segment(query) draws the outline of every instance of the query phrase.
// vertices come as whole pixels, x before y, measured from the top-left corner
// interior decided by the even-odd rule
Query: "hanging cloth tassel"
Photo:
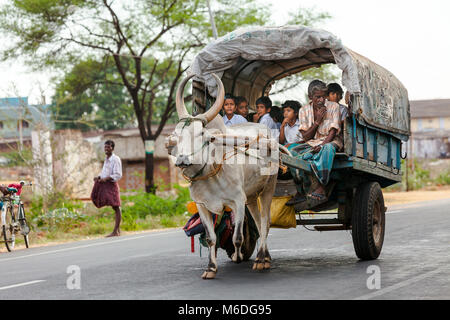
[[[191,236],[191,253],[194,253],[195,251],[195,249],[194,236]]]

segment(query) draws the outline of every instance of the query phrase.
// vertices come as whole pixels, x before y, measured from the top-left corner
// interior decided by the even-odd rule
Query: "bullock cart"
[[[351,230],[356,255],[363,260],[377,259],[381,251],[385,232],[385,205],[381,189],[402,181],[401,159],[406,156],[402,150],[402,143],[408,140],[410,133],[410,114],[407,90],[393,74],[366,58],[343,46],[340,40],[327,31],[300,26],[288,26],[275,28],[259,28],[240,29],[216,40],[207,46],[197,55],[190,71],[197,76],[193,84],[194,110],[199,113],[207,110],[214,100],[217,90],[212,73],[219,75],[227,93],[248,98],[250,107],[254,107],[256,99],[263,95],[270,95],[272,85],[278,80],[326,64],[336,64],[342,71],[342,84],[350,94],[349,115],[342,127],[344,147],[336,154],[325,201],[318,203],[309,199],[295,206],[296,224],[311,227],[318,231]],[[287,154],[281,154],[281,163],[294,169],[312,172],[310,164]],[[278,180],[275,196],[295,194],[296,190],[294,180]],[[253,250],[255,244],[247,243],[248,250]],[[246,242],[255,242],[254,238],[246,238]],[[287,97],[287,99],[299,99],[302,97]],[[314,218],[304,213],[314,213]],[[334,218],[324,218],[330,215]]]

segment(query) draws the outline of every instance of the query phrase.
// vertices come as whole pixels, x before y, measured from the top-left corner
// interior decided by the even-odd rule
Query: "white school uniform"
[[[260,124],[264,124],[265,125],[271,130],[272,138],[276,139],[278,142],[279,134],[279,130],[276,123],[275,122],[272,118],[269,113],[267,113],[263,115],[259,122]]]
[[[299,120],[297,119],[294,125],[290,126],[288,122],[284,127],[285,140],[285,144],[288,144],[298,142],[302,140],[303,140],[302,134],[299,130]]]
[[[234,114],[232,118],[230,119],[228,119],[227,115],[224,115],[223,118],[224,124],[227,126],[235,125],[236,124],[247,123],[247,121],[244,117],[240,115]]]

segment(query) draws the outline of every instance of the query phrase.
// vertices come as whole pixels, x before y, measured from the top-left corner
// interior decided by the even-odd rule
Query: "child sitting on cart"
[[[224,114],[223,119],[225,126],[229,126],[237,124],[246,123],[247,121],[244,117],[240,115],[235,113],[236,109],[236,101],[234,96],[227,94],[225,97],[223,106]]]
[[[302,137],[299,128],[299,121],[298,116],[301,105],[298,101],[292,100],[287,100],[282,104],[283,109],[283,113],[284,119],[282,122],[280,129],[280,133],[279,142],[282,144],[289,144],[301,141]]]
[[[342,140],[336,138],[340,130],[340,112],[338,104],[326,100],[327,96],[327,88],[326,84],[319,80],[313,80],[308,87],[308,96],[311,101],[309,104],[302,107],[299,112],[299,129],[305,143],[293,143],[287,146],[293,155],[310,163],[313,174],[299,170],[302,181],[301,186],[305,192],[307,190],[313,190],[307,195],[320,203],[326,201],[326,193],[325,186],[328,184],[335,154],[342,146]],[[288,205],[294,205],[303,201],[307,200],[302,191],[297,193],[295,196],[285,204]],[[297,170],[291,169],[295,178]]]
[[[258,116],[259,120],[257,121],[261,124],[263,124],[269,128],[270,129],[272,138],[276,139],[278,142],[279,136],[279,129],[276,124],[276,123],[272,118],[270,115],[271,107],[272,109],[272,102],[270,98],[266,96],[262,96],[256,100],[256,109]]]

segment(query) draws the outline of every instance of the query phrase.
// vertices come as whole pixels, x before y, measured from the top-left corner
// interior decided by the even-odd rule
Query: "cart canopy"
[[[196,75],[195,80],[206,84],[209,95],[216,97],[216,83],[210,74],[215,73],[221,77],[227,92],[246,97],[252,106],[258,97],[269,94],[272,84],[276,81],[283,78],[323,64],[334,63],[342,70],[342,84],[353,96],[353,110],[359,121],[392,133],[406,141],[410,133],[410,116],[407,90],[393,74],[366,58],[346,48],[337,37],[327,31],[298,25],[299,26],[267,27],[255,27],[238,29],[208,44],[195,58],[189,72]]]

